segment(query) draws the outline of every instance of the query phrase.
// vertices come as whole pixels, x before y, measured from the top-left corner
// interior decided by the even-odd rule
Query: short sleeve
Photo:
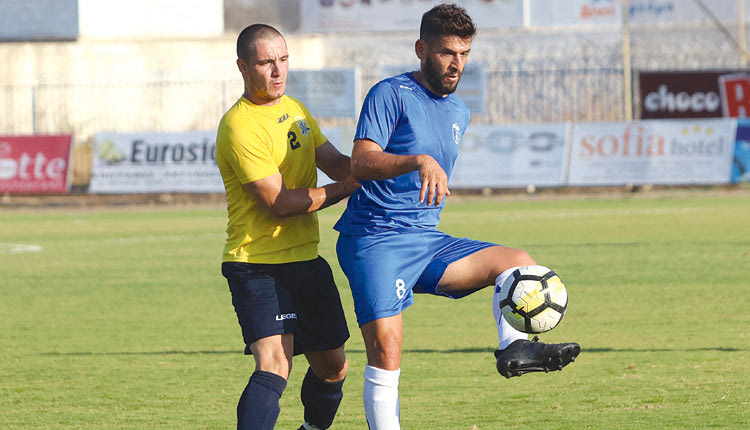
[[[275,163],[269,147],[269,142],[265,142],[260,136],[252,133],[238,133],[233,130],[225,130],[225,136],[220,132],[216,150],[221,152],[221,154],[235,174],[240,183],[245,184],[267,177],[278,172],[278,167]]]
[[[363,104],[354,139],[368,139],[373,141],[385,149],[396,126],[401,114],[401,106],[398,95],[392,85],[385,81],[381,81],[370,89]]]

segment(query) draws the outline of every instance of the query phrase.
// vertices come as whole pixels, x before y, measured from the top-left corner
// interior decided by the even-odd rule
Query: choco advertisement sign
[[[750,72],[737,71],[673,72],[640,72],[638,77],[640,92],[640,119],[744,117],[750,116]]]

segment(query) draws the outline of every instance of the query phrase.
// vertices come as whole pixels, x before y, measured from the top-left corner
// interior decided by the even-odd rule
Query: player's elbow
[[[284,190],[274,201],[268,202],[267,206],[271,214],[278,218],[286,218],[307,213],[314,211],[313,207],[315,203],[314,198],[309,192],[309,189],[300,189]]]
[[[293,216],[297,214],[291,207],[283,204],[273,204],[268,207],[269,211],[271,215],[277,218],[282,218],[280,219],[287,218]]]

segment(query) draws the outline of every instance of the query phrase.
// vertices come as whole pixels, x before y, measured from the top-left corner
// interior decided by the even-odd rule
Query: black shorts
[[[245,354],[251,354],[250,345],[261,338],[288,333],[294,333],[294,355],[309,351],[319,351],[335,349],[343,345],[350,336],[339,294],[329,265],[321,256],[313,260],[278,264],[264,264],[229,262],[222,263],[222,274],[227,278],[234,306],[246,345]]]

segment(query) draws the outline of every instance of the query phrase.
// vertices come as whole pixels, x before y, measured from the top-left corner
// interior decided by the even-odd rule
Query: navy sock
[[[238,425],[237,430],[273,430],[280,411],[279,400],[287,384],[286,380],[280,376],[266,371],[255,371],[251,376],[249,381],[240,398],[237,409]]]
[[[304,379],[301,390],[301,399],[304,406],[304,417],[305,421],[321,429],[328,429],[332,424],[343,395],[342,388],[344,383],[344,379],[334,382],[329,382],[319,379],[314,373],[309,367]]]

